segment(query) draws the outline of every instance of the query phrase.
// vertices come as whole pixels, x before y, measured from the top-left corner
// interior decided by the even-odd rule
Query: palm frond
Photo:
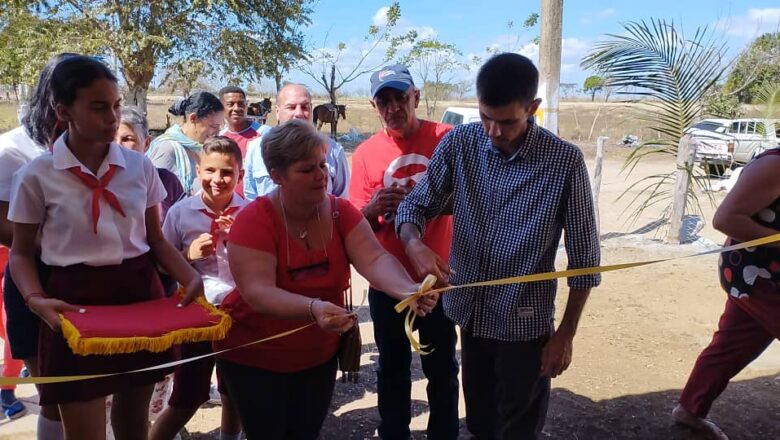
[[[624,24],[625,34],[608,34],[606,40],[597,43],[581,62],[582,67],[595,70],[607,79],[608,85],[621,88],[616,94],[642,96],[648,105],[640,119],[646,122],[648,128],[658,133],[660,138],[644,142],[629,155],[621,169],[629,175],[634,172],[640,161],[652,155],[661,154],[676,155],[678,146],[686,128],[692,125],[701,114],[702,99],[721,77],[727,66],[723,61],[726,46],[717,40],[707,27],[697,29],[692,38],[686,38],[675,26],[673,22],[655,19]],[[644,177],[624,191],[619,198],[623,197],[639,185],[644,184],[626,209],[631,211],[629,215],[635,220],[649,207],[671,198],[671,187],[674,183],[675,171],[671,173]],[[701,211],[700,201],[696,191],[702,189],[698,183],[689,186],[689,192],[686,199],[696,211]],[[688,169],[690,180],[695,170]],[[663,215],[668,215],[668,209],[664,209]]]

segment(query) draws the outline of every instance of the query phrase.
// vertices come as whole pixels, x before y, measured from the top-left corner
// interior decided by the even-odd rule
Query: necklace
[[[309,222],[311,217],[307,219],[302,228],[295,228],[299,231],[297,235],[300,240],[305,240],[308,235],[308,231],[307,226]],[[283,218],[287,232],[289,233],[289,225],[286,216],[286,211],[281,193],[278,193],[280,204],[282,211]],[[321,220],[318,206],[315,212],[318,224],[320,224]]]

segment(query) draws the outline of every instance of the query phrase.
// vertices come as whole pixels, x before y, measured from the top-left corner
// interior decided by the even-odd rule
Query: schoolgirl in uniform
[[[211,304],[219,306],[224,298],[236,288],[228,263],[226,241],[230,227],[240,210],[249,202],[234,192],[243,175],[241,151],[235,140],[222,136],[214,136],[205,140],[197,169],[197,177],[201,190],[194,195],[175,204],[169,211],[163,226],[164,236],[191,264],[203,276],[206,298]],[[214,357],[210,357],[178,366],[175,371],[173,389],[168,408],[161,414],[150,431],[150,440],[167,440],[173,438],[191,418],[202,404],[209,400],[210,384],[215,362]],[[222,394],[222,419],[219,440],[238,440],[241,432],[239,417],[230,400]],[[188,358],[212,353],[212,342],[181,344],[181,358]]]
[[[80,310],[89,313],[89,306],[126,304],[163,297],[163,291],[155,266],[159,264],[186,288],[185,304],[203,292],[201,277],[164,238],[160,227],[158,204],[166,196],[154,166],[142,155],[113,143],[120,119],[121,100],[116,77],[105,65],[93,59],[81,56],[70,56],[56,66],[51,77],[52,104],[59,120],[67,124],[67,130],[53,145],[52,154],[38,157],[16,175],[8,218],[14,222],[14,237],[10,259],[11,272],[28,307],[42,319],[38,348],[39,369],[43,376],[55,376],[118,372],[155,365],[172,359],[171,353],[139,353],[103,356],[75,356],[61,335],[59,312]],[[105,439],[105,396],[115,394],[111,417],[115,436],[119,439],[145,439],[148,406],[153,384],[164,376],[164,370],[84,381],[42,385],[39,389],[41,405],[58,404],[66,437],[76,439]],[[48,281],[42,285],[35,266],[36,239],[40,229],[41,261],[51,268]]]

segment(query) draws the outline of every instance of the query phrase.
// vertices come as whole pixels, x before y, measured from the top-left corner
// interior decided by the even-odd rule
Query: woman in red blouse
[[[227,391],[237,405],[248,439],[316,439],[328,409],[334,386],[339,335],[356,324],[356,316],[343,308],[343,293],[349,284],[350,262],[371,283],[400,301],[419,288],[398,261],[380,246],[363,215],[346,200],[327,195],[326,140],[306,121],[293,120],[273,129],[263,136],[262,151],[264,162],[278,188],[244,208],[232,226],[228,242],[229,263],[238,288],[222,302],[223,308],[231,314],[234,324],[227,338],[214,344],[216,350],[234,347],[314,322],[318,324],[289,336],[227,352],[218,358],[218,369]],[[431,294],[414,305],[415,313],[423,317],[436,305],[437,297]]]

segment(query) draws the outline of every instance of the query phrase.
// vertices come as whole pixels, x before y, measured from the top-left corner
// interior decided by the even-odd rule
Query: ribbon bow
[[[399,302],[395,307],[395,312],[400,313],[407,309],[404,322],[405,332],[408,339],[413,350],[423,355],[428,354],[434,350],[428,351],[424,350],[430,346],[421,344],[413,334],[414,330],[413,326],[417,316],[413,311],[410,304],[415,301],[424,294],[429,293],[437,281],[437,277],[429,273],[422,282],[417,291],[405,299]]]

